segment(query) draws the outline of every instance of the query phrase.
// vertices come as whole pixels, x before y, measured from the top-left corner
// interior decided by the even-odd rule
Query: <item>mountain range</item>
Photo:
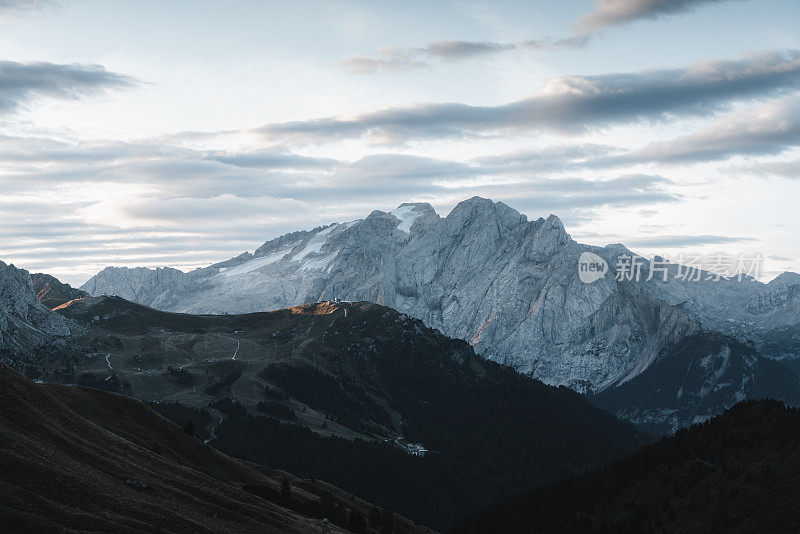
[[[683,265],[638,257],[622,245],[590,246],[573,241],[556,215],[531,221],[503,203],[477,197],[459,203],[446,217],[440,217],[429,204],[404,204],[391,212],[374,211],[364,219],[287,234],[230,260],[186,273],[170,268],[105,268],[80,288],[91,295],[114,294],[161,310],[195,313],[240,313],[275,309],[336,298],[379,303],[414,317],[451,337],[464,339],[484,358],[514,367],[518,371],[552,385],[563,385],[597,397],[619,415],[664,431],[708,417],[758,391],[760,383],[797,382],[797,376],[769,359],[800,369],[800,275],[785,272],[767,285],[748,276],[724,277],[708,271],[688,271]],[[626,383],[625,391],[637,390],[644,373],[654,365],[676,368],[680,359],[668,358],[691,335],[707,336],[710,331],[729,336],[731,343],[752,343],[751,355],[727,370],[699,362],[710,354],[698,354],[691,381],[675,386],[674,401],[657,407],[616,400],[631,397],[617,390]],[[598,279],[585,281],[579,266],[587,255],[607,267]],[[625,276],[626,261],[639,263],[640,276]],[[688,412],[675,407],[694,397],[699,399]],[[781,398],[790,403],[796,399],[779,386]]]
[[[192,313],[241,313],[277,309],[334,298],[383,304],[420,319],[449,336],[468,340],[483,357],[512,367],[552,385],[566,385],[579,391],[597,391],[641,373],[668,347],[701,328],[768,341],[778,329],[800,324],[800,274],[785,273],[766,285],[750,277],[720,278],[700,270],[698,280],[679,278],[677,264],[666,265],[667,281],[659,273],[648,281],[650,270],[659,270],[642,258],[641,280],[616,279],[614,271],[622,258],[636,256],[623,246],[592,247],[573,241],[556,215],[531,221],[505,204],[477,197],[461,202],[443,219],[427,204],[404,204],[390,213],[375,211],[364,219],[287,234],[230,260],[186,273],[174,269],[106,268],[80,287],[91,295],[112,294],[159,309]],[[578,261],[585,251],[599,256],[610,266],[605,276],[591,284],[579,280]],[[793,360],[799,354],[786,351],[770,355]]]

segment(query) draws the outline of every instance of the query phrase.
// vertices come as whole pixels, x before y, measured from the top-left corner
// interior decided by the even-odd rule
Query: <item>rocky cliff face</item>
[[[47,345],[69,336],[70,330],[64,317],[52,312],[41,303],[34,292],[30,276],[28,272],[0,262],[0,363],[19,368],[26,362],[34,361],[38,351]]]
[[[364,219],[285,235],[264,244],[252,254],[247,253],[222,263],[188,273],[167,269],[105,269],[81,288],[92,294],[111,293],[163,310],[199,313],[238,313],[275,309],[327,299],[365,300],[389,306],[417,318],[451,336],[468,340],[483,357],[510,365],[549,384],[564,384],[581,391],[601,389],[642,372],[668,347],[699,328],[700,324],[712,328],[729,328],[752,321],[752,315],[740,314],[732,318],[725,310],[744,308],[741,303],[758,295],[767,287],[753,280],[687,283],[674,279],[676,265],[669,266],[670,280],[616,280],[613,271],[620,258],[631,253],[620,245],[593,248],[573,241],[556,215],[531,221],[507,205],[476,197],[459,204],[443,219],[428,204],[405,204],[390,213],[375,211]],[[580,279],[578,263],[583,253],[594,254],[611,268],[590,284]],[[644,276],[651,267],[644,261]]]
[[[94,296],[99,296],[104,294],[117,295],[128,300],[141,303],[151,303],[156,301],[168,288],[173,291],[179,291],[187,279],[187,275],[178,269],[166,268],[151,269],[143,268],[127,268],[107,267],[84,284],[80,289]]]

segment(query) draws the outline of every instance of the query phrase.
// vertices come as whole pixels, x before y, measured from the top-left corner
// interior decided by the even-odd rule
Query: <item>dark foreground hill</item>
[[[322,517],[336,517],[354,532],[378,532],[384,522],[393,526],[396,532],[428,532],[398,516],[378,513],[370,505],[323,482],[298,479],[290,475],[229,457],[210,447],[135,400],[93,389],[34,383],[6,367],[0,366],[0,530],[7,532],[254,532],[297,533],[322,532]],[[367,526],[368,516],[378,516],[374,528]],[[333,524],[330,532],[346,532]]]
[[[162,312],[115,297],[94,297],[70,303],[57,311],[86,330],[80,344],[95,348],[58,373],[44,370],[44,377],[115,390],[145,401],[182,426],[191,420],[198,433],[222,451],[303,477],[319,477],[382,507],[387,507],[435,528],[444,527],[461,516],[502,497],[599,466],[636,449],[642,442],[635,428],[596,407],[571,389],[552,387],[477,356],[466,341],[452,339],[414,319],[386,307],[368,303],[322,303],[269,312],[240,315],[193,315]],[[415,446],[429,450],[425,456],[414,455]]]
[[[776,401],[745,401],[707,422],[680,430],[672,437],[663,439],[601,469],[540,488],[490,506],[453,526],[449,531],[457,534],[605,532],[704,532],[709,533],[800,532],[800,411]]]

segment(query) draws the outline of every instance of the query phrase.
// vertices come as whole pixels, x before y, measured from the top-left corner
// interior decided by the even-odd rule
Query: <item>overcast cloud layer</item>
[[[502,201],[534,219],[556,213],[577,239],[599,245],[621,241],[642,254],[759,253],[768,258],[767,279],[783,270],[800,270],[797,199],[800,189],[800,6],[786,1],[597,0],[586,13],[577,5],[460,4],[396,9],[377,3],[352,4],[351,9],[264,3],[243,11],[179,1],[170,9],[149,0],[133,5],[62,4],[0,0],[0,99],[0,259],[79,284],[106,265],[198,267],[235,256],[285,232],[365,217],[375,209],[390,210],[403,202],[428,201],[444,216],[458,202],[475,195]]]

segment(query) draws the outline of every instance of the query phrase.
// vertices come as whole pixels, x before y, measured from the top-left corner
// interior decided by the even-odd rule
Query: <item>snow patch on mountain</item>
[[[265,266],[273,264],[278,262],[287,254],[291,251],[291,248],[285,248],[258,258],[255,258],[234,268],[221,268],[220,271],[226,277],[236,277],[259,269]]]
[[[301,270],[305,270],[328,271],[331,264],[336,257],[337,253],[334,252],[326,256],[316,257],[309,260],[303,263],[300,268]]]
[[[318,254],[327,241],[327,237],[337,225],[333,225],[315,234],[310,240],[309,240],[304,248],[299,252],[293,255],[292,258],[295,261],[302,261],[307,256],[311,254]]]
[[[390,213],[401,221],[397,228],[404,233],[409,234],[413,225],[419,217],[421,217],[424,213],[418,209],[418,205],[405,203],[401,205],[396,209],[390,212]]]

